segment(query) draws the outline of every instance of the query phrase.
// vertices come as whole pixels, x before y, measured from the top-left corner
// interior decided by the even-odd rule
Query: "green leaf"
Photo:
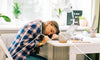
[[[83,30],[89,32],[89,29],[85,29]]]
[[[16,9],[19,9],[18,3],[16,1],[15,4]]]
[[[79,16],[79,19],[85,20],[85,17]]]
[[[61,9],[59,7],[59,16],[61,13]]]
[[[3,15],[0,17],[3,17],[6,22],[11,22],[11,19],[7,16]]]
[[[0,13],[1,16],[3,14],[1,13]]]
[[[21,14],[21,12],[19,6],[17,2],[15,2],[13,8],[13,13],[16,19],[17,17],[18,19],[19,14]]]

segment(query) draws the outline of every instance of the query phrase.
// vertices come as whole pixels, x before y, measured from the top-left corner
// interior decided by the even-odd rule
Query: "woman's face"
[[[45,34],[47,35],[56,34],[56,28],[50,24],[48,24],[45,29]]]

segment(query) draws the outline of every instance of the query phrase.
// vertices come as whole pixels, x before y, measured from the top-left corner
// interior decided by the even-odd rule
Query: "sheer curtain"
[[[11,16],[12,15],[11,11],[12,13],[12,2],[13,0],[8,1],[10,0],[0,0],[0,13],[2,13],[4,15]]]
[[[0,13],[9,17],[12,19],[12,15],[13,17],[12,10],[12,1],[14,0],[0,0]],[[0,24],[10,24],[6,22],[1,18],[0,19]],[[13,21],[14,20],[12,20],[12,21]]]
[[[0,13],[6,14],[7,8],[7,0],[0,0]]]
[[[98,31],[96,32],[100,32],[100,2],[99,4],[100,0],[95,0],[95,9],[94,18],[92,26],[93,29],[96,29],[96,27]]]
[[[97,33],[100,33],[100,0],[99,2],[99,14],[98,25]]]

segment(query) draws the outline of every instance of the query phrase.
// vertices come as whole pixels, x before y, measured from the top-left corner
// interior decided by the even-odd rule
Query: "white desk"
[[[90,43],[69,43],[71,42],[65,43],[60,43],[57,41],[51,41],[53,40],[49,41],[48,42],[48,60],[76,60],[76,58],[77,54],[81,54],[94,53],[100,53],[100,38],[87,38],[87,41],[90,41]],[[100,55],[99,54],[99,56],[100,56]],[[82,60],[82,59],[81,58],[81,60]],[[84,60],[84,59],[83,58],[83,60]],[[100,60],[100,59],[99,58],[99,60]]]

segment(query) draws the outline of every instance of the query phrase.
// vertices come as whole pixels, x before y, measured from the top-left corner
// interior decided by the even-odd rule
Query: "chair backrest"
[[[9,48],[10,45],[14,39],[16,37],[17,33],[7,33],[5,34],[1,34],[1,38],[3,42],[4,42],[6,47]],[[47,58],[47,54],[44,54],[48,52],[48,51],[49,50],[44,48],[48,48],[46,44],[45,46],[41,47],[40,50],[39,55],[40,55]],[[2,58],[2,60],[3,60],[3,59]]]
[[[3,41],[0,39],[0,46],[1,52],[0,50],[1,54],[3,52],[4,57],[6,54],[7,58],[2,58],[0,55],[0,59],[5,60],[13,60],[9,52],[8,51],[8,50],[5,45]]]
[[[1,34],[1,38],[5,44],[8,49],[10,45],[13,41],[16,36],[17,33],[8,33],[4,34]]]
[[[13,60],[9,52],[8,53],[8,49],[10,45],[16,36],[16,33],[8,33],[4,34],[1,34],[0,43],[0,54],[1,52],[0,56],[0,60]],[[8,58],[7,59],[5,55],[7,55]]]

